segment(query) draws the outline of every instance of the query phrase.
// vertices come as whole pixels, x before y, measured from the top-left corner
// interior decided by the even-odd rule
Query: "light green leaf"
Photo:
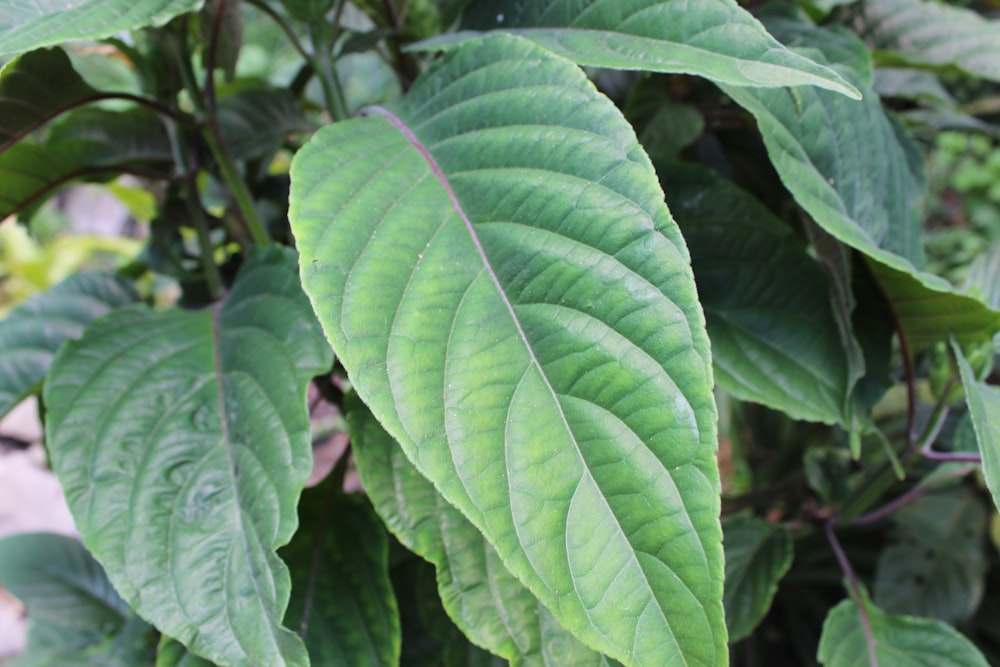
[[[958,344],[953,341],[951,347],[955,354],[968,407],[982,460],[983,476],[991,493],[996,507],[1000,508],[1000,389],[979,380],[976,376]]]
[[[130,611],[111,585],[101,567],[76,539],[48,533],[10,535],[0,540],[0,585],[21,600],[28,609],[29,633],[26,654],[11,663],[11,667],[63,667],[69,664],[80,667],[131,667],[149,662],[152,651],[149,641],[152,629]]]
[[[977,608],[982,598],[986,565],[984,548],[987,517],[981,502],[966,491],[955,491],[924,496],[893,514],[895,526],[891,543],[880,553],[874,584],[874,598],[879,607],[891,613],[905,613],[936,618],[952,623],[968,619]]]
[[[67,340],[78,338],[89,323],[116,308],[135,302],[139,297],[131,282],[116,276],[94,273],[77,273],[44,293],[30,298],[12,311],[0,323],[0,378],[0,416],[4,415],[26,396],[40,386],[59,347]]]
[[[388,574],[388,535],[366,499],[357,495],[344,495],[332,487],[332,479],[321,485],[304,491],[299,505],[300,526],[292,540],[279,554],[292,572],[292,598],[285,620],[287,626],[298,630],[306,644],[312,665],[349,665],[353,667],[394,667],[400,664],[401,635],[399,614]]]
[[[855,15],[855,27],[862,36],[878,50],[876,56],[888,63],[935,66],[954,66],[973,76],[1000,81],[1000,22],[988,19],[974,11],[931,0],[867,0],[859,4]]]
[[[715,421],[709,349],[686,249],[665,205],[651,165],[618,110],[594,89],[577,67],[515,36],[493,35],[445,55],[397,104],[368,111],[370,117],[324,127],[293,161],[290,218],[298,245],[304,286],[358,393],[418,468],[486,536],[508,568],[577,636],[593,648],[634,665],[721,664],[726,660]]]
[[[504,30],[532,40],[547,49],[585,66],[670,73],[685,73],[736,86],[767,87],[815,85],[859,100],[858,90],[831,70],[787,49],[770,35],[754,17],[732,0],[700,0],[696,3],[679,0],[538,0],[531,2],[516,0],[480,0],[467,9],[463,23],[465,31],[427,40],[417,46],[425,50],[450,48],[476,38],[486,30]]]
[[[0,153],[27,134],[63,112],[98,97],[99,93],[87,84],[75,70],[65,52],[61,48],[36,51],[23,55],[11,61],[0,70]]]
[[[105,38],[121,32],[145,27],[162,25],[177,15],[198,9],[204,0],[81,0],[74,2],[63,0],[34,0],[28,3],[21,0],[0,0],[0,55],[24,52],[73,40]]]
[[[755,517],[742,517],[725,522],[723,526],[726,561],[726,578],[724,604],[731,642],[735,642],[749,635],[769,610],[780,580],[791,566],[793,556],[792,543],[787,530]]]
[[[48,410],[47,436],[52,462],[85,543],[103,565],[116,588],[137,612],[199,654],[221,664],[307,665],[306,650],[297,636],[280,626],[289,596],[289,576],[274,550],[289,541],[297,523],[295,504],[311,468],[310,433],[304,390],[310,378],[330,367],[330,353],[297,282],[293,252],[275,248],[254,253],[244,266],[225,301],[205,310],[153,312],[143,306],[120,309],[91,325],[81,339],[63,346],[53,363],[43,392]]]
[[[685,234],[712,344],[716,381],[734,396],[782,410],[797,419],[836,423],[843,421],[846,386],[846,361],[828,301],[828,286],[823,272],[790,230],[753,197],[710,170],[695,165],[658,163],[657,169],[669,206]]]
[[[472,524],[437,493],[430,481],[423,477],[361,402],[353,394],[346,404],[354,454],[364,487],[380,515],[402,544],[435,565],[440,596],[448,615],[470,640],[517,665],[596,667],[609,664],[608,659],[582,645],[564,629],[524,586],[506,569],[495,551]]]
[[[949,625],[941,621],[902,615],[889,615],[871,603],[862,587],[862,600],[874,643],[875,658],[879,667],[988,667],[988,663],[977,648],[966,638]],[[833,608],[824,623],[817,658],[824,667],[858,667],[864,665],[874,666],[869,659],[869,647],[858,602],[852,599],[846,599]]]
[[[4,178],[0,193],[0,219],[39,202],[53,193],[58,186],[79,178],[108,178],[124,173],[163,179],[169,177],[173,157],[165,128],[155,114],[140,108],[122,113],[84,107],[69,114],[53,127],[44,145],[37,145],[24,138],[0,154],[0,171]]]
[[[810,53],[836,54],[843,60],[831,64],[866,93],[861,103],[817,89],[769,90],[723,86],[727,93],[756,117],[770,157],[781,178],[800,206],[830,235],[867,256],[875,274],[892,303],[913,346],[945,339],[949,333],[964,341],[988,339],[1000,326],[1000,316],[971,295],[961,293],[941,278],[922,271],[923,259],[920,243],[920,214],[924,188],[919,154],[897,123],[889,118],[866,82],[870,65],[862,73],[850,64],[867,57],[864,45],[845,32],[822,29],[780,15],[765,22],[772,32],[791,43],[808,42]]]

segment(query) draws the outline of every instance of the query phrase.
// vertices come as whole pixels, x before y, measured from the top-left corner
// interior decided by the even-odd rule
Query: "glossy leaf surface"
[[[42,382],[59,347],[67,340],[78,338],[89,323],[114,309],[135,302],[139,297],[129,280],[107,274],[89,273],[77,273],[43,294],[32,297],[10,312],[0,323],[0,391],[0,416],[6,413]]]
[[[820,268],[785,225],[749,194],[707,169],[681,164],[657,164],[657,169],[672,212],[680,225],[689,248],[712,345],[716,381],[734,396],[785,411],[794,418],[834,423],[842,421],[846,389],[845,358],[828,301],[827,281]]]
[[[389,528],[405,546],[435,565],[439,592],[444,608],[454,622],[470,640],[517,665],[596,667],[612,664],[608,659],[582,645],[564,629],[524,586],[505,568],[496,552],[473,525],[455,508],[445,501],[430,482],[419,473],[400,448],[355,396],[348,413],[354,453],[364,487]]]
[[[305,386],[310,378],[330,367],[330,353],[298,284],[292,251],[274,249],[255,253],[244,266],[226,300],[207,310],[152,312],[143,306],[120,309],[90,326],[81,339],[64,346],[53,362],[44,392],[48,412],[48,440],[52,461],[80,533],[126,601],[161,630],[220,665],[306,665],[306,651],[297,636],[280,626],[289,595],[289,576],[274,549],[288,542],[297,525],[295,500],[311,469],[309,424],[305,404]]]
[[[786,530],[754,517],[743,517],[726,522],[723,527],[726,558],[726,583],[724,602],[731,643],[735,642],[749,635],[768,611],[781,578],[791,566],[793,554],[791,538]]]
[[[60,0],[34,0],[28,3],[21,0],[0,0],[0,54],[19,53],[71,40],[105,38],[123,31],[163,24],[175,16],[199,8],[204,0],[82,0],[75,2]]]
[[[290,217],[300,252],[303,284],[358,393],[419,469],[486,536],[508,568],[575,634],[592,647],[632,664],[719,664],[725,661],[715,417],[708,342],[683,241],[667,210],[653,170],[626,121],[574,65],[518,37],[495,35],[448,53],[392,107],[321,130],[293,161]]]
[[[862,588],[863,601],[874,641],[875,657],[880,667],[987,667],[987,662],[977,648],[966,638],[950,626],[940,621],[910,616],[887,614],[871,603]],[[831,610],[824,624],[817,657],[823,667],[855,667],[871,665],[869,650],[859,611],[858,603],[847,598]]]
[[[308,648],[312,665],[350,665],[354,667],[394,667],[400,664],[401,633],[399,615],[388,574],[388,534],[366,498],[356,495],[337,494],[329,482],[305,491],[299,503],[300,526],[292,540],[279,554],[292,572],[292,598],[285,619],[286,625],[300,633]]]
[[[690,74],[737,86],[764,87],[814,85],[857,98],[857,90],[833,71],[787,49],[770,35],[753,16],[732,0],[700,0],[695,3],[681,0],[539,0],[534,2],[481,0],[466,10],[463,26],[469,31],[445,36],[423,42],[422,48],[448,48],[476,37],[486,30],[504,30],[532,40],[547,49],[585,66],[619,69]]]
[[[29,628],[27,652],[10,663],[12,667],[60,667],[70,664],[81,667],[129,667],[148,663],[153,647],[147,644],[152,628],[130,611],[127,604],[118,596],[101,567],[78,540],[66,536],[46,533],[26,533],[6,537],[0,541],[0,586],[19,598],[28,610]]]
[[[783,13],[766,20],[769,29],[792,46],[798,45],[819,59],[828,58],[831,65],[866,94],[861,103],[825,91],[808,88],[781,91],[723,86],[728,94],[756,117],[773,164],[800,206],[830,235],[870,257],[873,270],[895,307],[911,342],[916,345],[944,339],[950,334],[962,340],[983,340],[1000,328],[1000,315],[972,296],[960,292],[942,279],[923,271],[923,259],[920,244],[920,210],[924,189],[919,156],[899,125],[886,115],[877,96],[871,90],[871,66],[866,47],[846,32],[818,28]]]

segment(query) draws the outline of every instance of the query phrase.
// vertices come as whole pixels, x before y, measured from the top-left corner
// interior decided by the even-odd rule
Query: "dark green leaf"
[[[651,165],[619,112],[572,64],[517,37],[494,35],[446,54],[392,108],[371,110],[370,117],[324,127],[293,161],[290,220],[300,249],[304,285],[354,387],[420,471],[482,531],[506,565],[573,633],[595,649],[637,664],[673,659],[714,666],[725,654],[719,488],[709,348],[686,249],[665,205]]]
[[[329,479],[325,484],[304,491],[299,506],[299,528],[292,540],[279,554],[292,572],[292,598],[285,620],[286,625],[299,631],[305,642],[313,665],[349,665],[353,667],[392,667],[400,664],[401,636],[399,614],[388,574],[388,535],[367,500],[360,496],[337,493]]]
[[[966,638],[950,626],[940,621],[903,615],[889,615],[871,603],[865,591],[861,589],[863,604],[874,642],[875,657],[879,667],[989,667],[977,648]],[[869,647],[858,602],[847,598],[831,610],[824,625],[817,658],[824,667],[858,667],[864,665],[874,666],[869,659]]]
[[[65,52],[60,49],[46,49],[32,52],[14,59],[0,70],[0,152],[30,132],[61,113],[96,97],[99,93],[91,87],[77,74]]]
[[[0,323],[0,391],[0,416],[6,413],[41,383],[55,354],[64,341],[78,338],[89,323],[116,308],[135,302],[139,297],[131,282],[116,276],[94,273],[80,273],[72,276],[43,294],[32,297],[10,312]]]
[[[879,55],[887,62],[913,65],[954,66],[974,76],[1000,81],[1000,22],[990,20],[971,10],[931,0],[867,0],[857,5],[856,27],[862,36],[880,51]]]
[[[891,613],[905,613],[936,618],[953,623],[968,619],[976,609],[983,595],[986,565],[984,545],[987,516],[981,502],[967,492],[954,491],[924,496],[893,514],[895,528],[891,542],[880,555],[874,583],[874,598],[879,607]]]
[[[10,667],[131,667],[150,663],[152,652],[153,629],[132,613],[115,591],[101,567],[76,539],[48,533],[13,535],[0,540],[0,585],[21,600],[27,608],[30,621],[27,652]]]
[[[731,642],[735,642],[749,635],[768,611],[781,578],[790,568],[793,556],[792,544],[788,531],[755,517],[741,517],[723,523],[726,563],[726,579],[724,603]]]
[[[984,478],[993,498],[995,507],[1000,507],[1000,388],[988,384],[978,379],[959,346],[953,340],[952,349],[956,356],[968,407],[982,460]]]
[[[846,390],[845,359],[828,301],[827,279],[800,241],[757,200],[714,172],[690,164],[656,165],[670,207],[687,241],[712,344],[716,380],[722,387],[740,399],[758,402],[786,412],[794,418],[834,423],[843,421]]]
[[[199,654],[223,665],[242,665],[250,661],[272,665],[307,665],[306,650],[297,636],[280,626],[290,589],[287,570],[274,552],[295,532],[297,496],[311,470],[310,433],[304,390],[310,378],[330,367],[330,353],[298,284],[292,251],[273,249],[252,254],[225,301],[205,310],[153,312],[143,306],[120,309],[89,326],[82,339],[63,346],[52,365],[45,387],[49,451],[79,530],[119,592],[143,616]]]
[[[737,86],[763,87],[816,85],[857,99],[858,91],[831,70],[786,49],[768,33],[754,17],[732,0],[700,0],[695,11],[688,3],[669,0],[538,0],[531,2],[516,0],[480,0],[467,9],[462,25],[469,30],[429,40],[419,45],[425,49],[450,48],[479,36],[483,30],[504,30],[532,40],[547,49],[585,66],[671,73],[686,73]]]
[[[150,26],[161,26],[175,16],[199,8],[204,0],[81,0],[74,2],[63,0],[0,0],[0,55],[24,52],[72,40],[97,39],[112,36],[120,32]]]
[[[161,636],[157,651],[155,667],[213,667],[213,663],[192,653],[181,643],[167,636]]]
[[[172,155],[167,131],[154,113],[138,109],[122,113],[91,108],[75,110],[54,126],[44,145],[37,145],[24,138],[0,154],[0,173],[4,174],[0,192],[0,219],[23,209],[54,193],[57,187],[72,180],[87,177],[109,178],[124,173],[163,178],[169,177]]]
[[[522,584],[508,572],[494,550],[475,527],[437,493],[433,485],[416,470],[399,447],[358,400],[354,398],[348,403],[348,416],[355,456],[365,489],[390,529],[404,545],[436,566],[438,590],[445,609],[454,622],[471,640],[516,664],[595,666],[608,664],[607,659],[585,647],[566,631]]]
[[[311,131],[312,127],[304,116],[300,107],[290,94],[284,90],[256,88],[238,91],[221,99],[218,106],[218,122],[228,149],[237,160],[268,158],[282,146],[291,133]]]
[[[625,116],[637,131],[639,140],[646,152],[654,162],[679,159],[680,151],[695,142],[704,130],[704,118],[694,106],[674,100],[670,94],[667,77],[649,76],[633,86],[623,109]]]
[[[333,0],[281,0],[285,8],[295,18],[303,21],[322,20],[327,12],[332,8]]]

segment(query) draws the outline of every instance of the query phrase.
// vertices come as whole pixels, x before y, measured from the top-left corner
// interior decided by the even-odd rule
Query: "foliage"
[[[0,416],[29,393],[41,396],[48,452],[84,542],[35,534],[0,540],[0,584],[25,601],[33,624],[23,665],[61,664],[69,654],[98,665],[501,665],[986,664],[1000,659],[997,550],[986,541],[1000,496],[1000,395],[993,366],[1000,325],[993,130],[1000,22],[994,15],[926,0],[804,0],[744,8],[731,0],[547,0],[531,3],[488,0],[247,0],[32,3],[0,0],[0,244],[12,308],[0,321]],[[78,181],[105,185],[149,210],[149,237],[117,272],[74,272],[80,261],[52,252],[63,273],[40,272],[47,202]],[[337,413],[352,442],[320,485],[305,490],[318,409]],[[944,214],[962,204],[974,237]],[[116,180],[126,173],[149,190],[141,198]],[[962,253],[941,241],[940,228],[956,229]],[[176,284],[174,301],[151,286]]]

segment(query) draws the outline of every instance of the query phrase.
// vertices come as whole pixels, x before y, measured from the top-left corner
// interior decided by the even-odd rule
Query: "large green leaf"
[[[732,519],[723,524],[726,561],[725,608],[731,643],[735,642],[749,635],[768,611],[780,580],[791,566],[793,554],[791,539],[786,529],[775,526],[762,519],[750,517]]]
[[[292,540],[279,554],[292,572],[292,598],[284,622],[290,627],[297,629],[305,642],[313,665],[349,665],[353,667],[394,667],[399,665],[401,636],[399,614],[388,574],[388,535],[367,500],[357,495],[343,495],[329,480],[322,485],[305,491],[299,503],[300,526]]]
[[[516,665],[530,665],[594,667],[610,664],[607,659],[576,641],[504,566],[496,553],[483,536],[459,511],[444,500],[429,481],[419,473],[400,448],[359,401],[355,397],[347,407],[354,454],[365,489],[383,519],[402,544],[435,565],[439,592],[445,609],[454,622],[471,640]]]
[[[14,59],[0,70],[0,153],[25,135],[59,114],[97,97],[99,93],[86,83],[75,70],[65,52],[60,49],[37,50]]]
[[[1000,315],[972,296],[958,291],[942,279],[922,271],[923,259],[920,244],[920,216],[924,185],[920,169],[920,157],[899,126],[886,115],[877,96],[871,90],[871,67],[865,46],[845,31],[817,28],[784,12],[766,17],[767,28],[791,45],[802,44],[816,59],[830,58],[830,64],[866,94],[860,103],[813,87],[790,90],[749,89],[723,85],[727,93],[756,117],[770,157],[781,178],[800,206],[829,234],[867,256],[912,343],[921,344],[946,338],[950,333],[964,341],[987,339],[1000,327]]]
[[[225,96],[219,101],[217,120],[229,151],[237,159],[253,159],[269,157],[276,152],[291,133],[311,131],[313,127],[305,117],[300,106],[288,91],[265,88],[250,88]]]
[[[0,391],[0,417],[42,383],[52,359],[64,341],[78,338],[90,322],[116,308],[135,302],[139,296],[130,281],[116,276],[94,273],[79,273],[70,277],[47,292],[30,298],[8,314],[0,323]]]
[[[843,421],[846,392],[845,357],[829,305],[827,281],[816,261],[809,257],[803,244],[757,200],[714,172],[693,165],[658,163],[657,168],[669,205],[684,234],[689,250],[712,344],[714,368],[718,384],[738,398],[758,402],[783,411],[795,418],[833,423]]]
[[[0,585],[21,600],[28,609],[29,631],[27,651],[21,658],[12,662],[10,667],[61,667],[68,665],[83,667],[130,667],[149,663],[153,648],[150,643],[152,628],[132,613],[115,591],[101,567],[77,540],[66,536],[44,533],[12,535],[0,540]]]
[[[874,655],[878,667],[988,667],[988,663],[976,647],[966,638],[949,625],[941,621],[910,616],[887,614],[871,603],[862,587],[860,603],[847,598],[831,610],[824,624],[817,657],[824,667],[858,667],[864,665],[876,667],[869,658],[871,654],[859,607],[863,603],[873,642]]]
[[[854,15],[856,26],[861,35],[878,50],[877,56],[888,62],[912,65],[955,66],[974,76],[1000,81],[1000,22],[988,19],[974,11],[931,0],[866,0],[858,4]]]
[[[204,0],[81,0],[74,2],[63,0],[0,0],[0,55],[23,52],[72,40],[110,37],[120,32],[150,26],[162,25],[175,16],[198,9]]]
[[[1000,508],[1000,388],[981,381],[977,378],[959,346],[952,341],[952,349],[956,356],[962,383],[982,461],[983,476],[991,493],[996,507]]]
[[[330,353],[294,273],[294,252],[273,248],[250,256],[225,301],[205,310],[153,312],[143,306],[120,309],[92,324],[81,339],[63,346],[53,363],[43,392],[48,410],[47,436],[51,458],[84,541],[104,567],[117,590],[137,612],[199,654],[223,665],[307,665],[306,651],[299,638],[279,625],[289,596],[289,575],[274,550],[289,540],[297,525],[295,501],[311,469],[310,434],[304,394],[308,380],[331,365]]]
[[[983,594],[986,565],[984,546],[987,517],[980,500],[967,492],[954,491],[924,496],[894,514],[895,529],[891,543],[880,554],[874,584],[874,598],[879,607],[889,612],[932,617],[952,623],[968,619],[978,606]]]
[[[582,65],[606,68],[690,74],[737,86],[768,87],[815,85],[854,98],[859,98],[859,92],[835,72],[787,49],[767,32],[756,19],[733,0],[700,0],[695,3],[684,0],[538,0],[531,2],[516,0],[480,0],[467,9],[463,22],[464,31],[428,40],[419,45],[425,49],[450,48],[476,38],[485,30],[504,30],[532,40],[547,49]]]
[[[0,219],[17,212],[53,194],[58,186],[78,178],[109,178],[122,173],[132,173],[153,178],[166,178],[171,175],[172,153],[166,129],[156,115],[143,109],[136,109],[126,112],[113,112],[92,107],[75,110],[54,126],[44,145],[38,145],[25,138],[0,153]]]
[[[425,476],[482,531],[507,566],[575,634],[592,647],[631,664],[720,664],[726,660],[715,421],[709,348],[686,249],[665,205],[651,165],[622,116],[571,63],[517,37],[495,34],[445,55],[397,104],[368,111],[370,117],[332,125],[319,132],[293,161],[290,217],[299,248],[303,284],[358,393]]]

